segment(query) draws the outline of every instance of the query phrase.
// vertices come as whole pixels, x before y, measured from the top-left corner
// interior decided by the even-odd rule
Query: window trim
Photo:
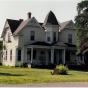
[[[58,40],[56,38],[56,32],[53,32],[53,41],[54,41]]]
[[[48,31],[47,33],[46,31],[47,41],[50,41],[50,32]]]
[[[10,61],[12,61],[12,50],[10,50]]]
[[[19,49],[18,48],[17,53],[17,61],[21,61],[21,57],[22,51],[23,50]],[[19,54],[19,50],[20,50],[20,56]],[[20,60],[19,58],[20,57]]]
[[[35,41],[35,31],[31,31],[30,32],[30,41]],[[33,34],[31,33],[33,32]]]
[[[72,34],[68,34],[68,43],[72,43]]]
[[[7,49],[6,52],[6,59],[5,59],[7,62]]]

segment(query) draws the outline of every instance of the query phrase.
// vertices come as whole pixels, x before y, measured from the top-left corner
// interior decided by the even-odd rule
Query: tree
[[[85,64],[87,67],[88,69],[88,1],[84,0],[86,1],[81,1],[81,2],[77,4],[77,11],[78,13],[76,17],[75,18],[75,22],[76,20],[75,24],[77,37],[77,54],[81,53],[81,55],[84,54],[84,60]]]
[[[77,54],[80,53],[81,53],[86,49],[88,48],[87,46],[84,46],[87,41],[88,43],[88,1],[84,0],[86,1],[81,1],[81,2],[77,4],[77,11],[78,13],[76,17],[75,18],[75,23],[77,38]]]

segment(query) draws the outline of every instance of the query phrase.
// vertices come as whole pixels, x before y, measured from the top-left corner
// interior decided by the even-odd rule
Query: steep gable
[[[13,34],[16,34],[20,32],[25,26],[38,26],[44,30],[38,22],[34,17],[31,18],[26,20],[22,22]]]
[[[60,23],[59,31],[60,29],[60,31],[66,28],[75,29],[74,26],[74,24],[72,20],[68,20],[70,21],[67,21]]]
[[[13,34],[16,29],[17,29],[20,24],[21,24],[22,20],[17,20],[7,19],[5,23],[3,31],[1,37],[5,36],[4,35],[4,33],[8,27],[9,27],[12,33]]]

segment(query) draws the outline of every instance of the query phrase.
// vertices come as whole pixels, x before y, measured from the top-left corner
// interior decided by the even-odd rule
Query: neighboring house
[[[59,24],[57,20],[57,19],[52,11],[50,11],[47,15],[45,19],[44,23],[39,23],[36,19],[35,17],[31,17],[31,13],[28,13],[28,19],[24,21],[25,20],[19,19],[21,20],[16,20],[8,19],[6,20],[4,28],[2,33],[1,38],[3,38],[3,47],[4,45],[3,53],[3,57],[2,64],[8,66],[14,66],[19,63],[27,63],[29,64],[34,63],[39,65],[43,64],[48,65],[51,63],[54,64],[58,64],[62,63],[65,64],[82,65],[80,64],[85,62],[82,60],[84,59],[80,60],[76,55],[76,33],[75,35],[76,29],[74,28],[74,24],[72,20],[65,22]],[[81,61],[81,63],[79,62]]]

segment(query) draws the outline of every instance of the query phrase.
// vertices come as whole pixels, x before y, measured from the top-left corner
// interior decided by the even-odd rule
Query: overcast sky
[[[47,14],[50,10],[53,11],[56,16],[56,18],[57,18],[59,22],[65,22],[63,21],[73,20],[74,22],[74,18],[77,14],[77,9],[76,11],[77,3],[81,2],[81,0],[0,0],[0,37],[2,32],[2,31],[4,27],[6,19],[13,19],[17,20],[22,19],[26,20],[27,18],[27,13],[30,12],[32,13],[32,17],[35,17],[36,18],[38,22],[44,22],[44,20]]]

